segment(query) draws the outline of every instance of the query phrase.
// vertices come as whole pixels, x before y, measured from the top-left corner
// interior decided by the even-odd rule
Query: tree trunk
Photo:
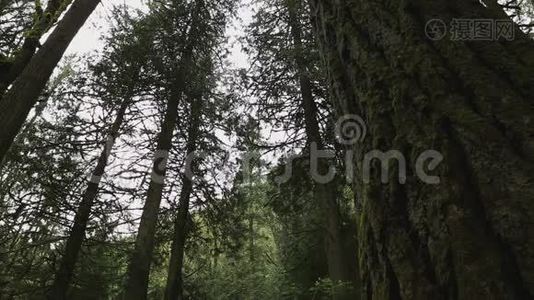
[[[18,135],[14,141],[14,145],[17,145],[23,141],[24,137],[27,133],[34,125],[37,119],[41,117],[48,104],[49,100],[48,98],[44,101],[42,101],[36,106],[34,116],[26,122],[21,130],[20,134]],[[0,174],[4,174],[4,170],[7,166],[7,162],[9,159],[9,155],[6,155],[0,162]],[[20,153],[22,156],[27,154],[23,153]],[[11,176],[6,176],[7,178]]]
[[[128,107],[131,101],[128,97],[122,103],[117,113],[117,115],[109,133],[109,137],[99,158],[90,180],[75,215],[74,223],[67,240],[64,254],[61,260],[60,266],[56,274],[54,282],[48,295],[48,299],[53,300],[59,300],[66,299],[67,293],[74,271],[75,266],[85,235],[89,218],[93,204],[98,194],[98,191],[102,176],[104,175],[110,153],[115,142],[119,135],[120,129],[124,120],[125,114]]]
[[[172,147],[172,142],[175,128],[178,117],[178,108],[183,86],[183,82],[172,91],[168,102],[166,112],[158,139],[156,153],[152,173],[152,177],[147,194],[147,198],[144,207],[136,239],[135,248],[128,267],[128,279],[125,294],[125,299],[146,299],[147,295],[150,268],[154,246],[154,240],[159,208],[161,202],[164,184],[164,180],[167,169],[167,163],[168,155]]]
[[[356,266],[357,262],[355,249],[347,249],[348,244],[346,240],[351,236],[343,233],[342,222],[337,199],[339,193],[336,182],[331,182],[325,184],[315,183],[313,194],[317,204],[319,202],[325,218],[324,226],[325,234],[325,250],[327,258],[329,278],[333,281],[357,284]],[[317,113],[317,109],[312,90],[312,84],[309,75],[308,69],[303,54],[302,33],[301,24],[298,13],[300,9],[300,0],[288,0],[289,23],[295,50],[295,60],[298,72],[299,82],[302,101],[302,107],[304,111],[305,128],[307,136],[309,150],[315,144],[315,149],[324,150],[324,143],[320,133]],[[348,291],[334,297],[337,299],[353,299],[354,297]],[[325,164],[320,167],[320,171],[326,173],[329,167]],[[318,162],[322,164],[325,162]]]
[[[10,63],[5,73],[0,73],[0,97],[4,94],[7,89],[22,72],[28,64],[35,53],[36,50],[39,45],[39,41],[46,32],[54,23],[67,5],[60,0],[49,0],[46,9],[34,23],[27,33],[27,35],[21,48],[16,55],[12,63]]]
[[[534,109],[531,98],[534,93],[534,43],[518,31],[513,41],[453,41],[448,33],[443,39],[430,40],[425,34],[425,25],[432,19],[441,19],[447,25],[455,18],[486,19],[501,19],[496,10],[484,7],[479,1],[445,0],[431,1],[409,1],[311,0],[316,29],[336,106],[340,115],[359,114],[367,121],[369,134],[363,142],[348,149],[354,152],[356,202],[360,210],[358,231],[361,276],[365,284],[363,295],[366,299],[531,299],[534,294],[534,209],[533,127]],[[370,181],[364,180],[364,155],[372,149],[401,151],[406,160],[407,178],[405,184],[395,176],[402,164],[388,163],[384,171],[376,160],[369,169]],[[428,184],[416,162],[422,153],[430,148],[444,155],[440,165],[428,173],[439,176],[440,184]],[[381,173],[389,170],[389,183],[381,184]]]
[[[192,62],[194,46],[198,38],[198,25],[200,12],[203,7],[203,0],[197,0],[196,6],[192,14],[192,20],[179,68],[176,72],[175,77],[175,81],[171,88],[171,94],[168,103],[167,109],[158,140],[157,148],[158,156],[154,163],[152,179],[150,183],[146,202],[144,206],[140,224],[136,240],[135,248],[129,264],[128,279],[125,294],[125,299],[146,299],[147,295],[150,268],[154,246],[155,231],[156,227],[159,208],[161,202],[163,190],[163,182],[165,177],[166,169],[167,157],[172,147],[172,141],[176,124],[178,117],[178,110],[179,102],[184,90],[186,76],[188,75]]]
[[[187,218],[188,220],[190,198],[193,188],[192,176],[194,172],[183,176],[182,189],[179,199],[178,212],[175,218],[174,231],[174,237],[171,250],[171,255],[169,264],[169,268],[166,287],[165,300],[183,300],[183,282],[182,278],[184,254],[185,245],[187,238]],[[191,115],[192,119],[188,131],[188,139],[186,147],[188,156],[189,157],[195,152],[199,133],[200,119],[200,110],[202,99],[200,96],[198,99],[194,99],[191,108]],[[187,158],[186,164],[186,170],[194,171],[195,167],[195,162]]]
[[[40,94],[44,88],[54,69],[62,57],[68,46],[78,31],[99,3],[97,0],[76,0],[39,51],[35,54],[19,76],[13,83],[12,87],[5,93],[0,101],[0,161],[3,159],[21,128],[29,113],[36,103]]]

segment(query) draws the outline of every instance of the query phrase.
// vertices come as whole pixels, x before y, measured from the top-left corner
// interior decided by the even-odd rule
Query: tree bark
[[[100,155],[96,166],[76,212],[73,226],[68,237],[64,254],[61,260],[60,266],[57,272],[52,286],[47,296],[51,300],[60,300],[67,299],[67,292],[74,273],[75,266],[85,235],[89,219],[93,204],[98,195],[98,191],[102,176],[104,175],[110,153],[115,142],[119,135],[120,129],[124,121],[125,114],[131,102],[130,98],[126,98],[121,104],[110,130],[109,136],[103,149]]]
[[[37,19],[29,30],[22,46],[13,60],[9,65],[6,72],[0,73],[0,97],[4,94],[7,89],[22,72],[28,64],[35,53],[36,50],[39,45],[39,40],[54,23],[67,5],[60,0],[50,0],[47,4],[45,11],[41,13],[41,16]]]
[[[68,46],[76,34],[99,3],[97,0],[76,0],[39,51],[33,56],[18,78],[13,83],[11,88],[5,93],[0,101],[0,161],[3,159],[21,128],[29,113],[36,103],[40,94],[46,85],[54,69],[62,57]]]
[[[167,108],[157,145],[157,151],[165,156],[162,161],[157,159],[154,164],[152,179],[150,183],[146,202],[144,206],[133,254],[129,264],[127,284],[125,292],[125,299],[146,299],[147,295],[151,261],[154,247],[154,242],[158,213],[162,197],[163,189],[163,181],[165,177],[167,156],[171,149],[174,131],[178,117],[178,108],[185,86],[185,80],[189,73],[191,66],[193,55],[194,46],[198,38],[198,25],[200,12],[203,7],[203,0],[197,0],[195,9],[192,13],[192,20],[179,68],[175,74],[175,80],[172,86]]]
[[[165,300],[183,300],[183,282],[182,278],[184,254],[185,245],[187,238],[187,218],[188,220],[190,198],[193,188],[192,175],[193,175],[196,163],[188,158],[185,164],[187,170],[191,170],[192,174],[184,174],[181,193],[179,199],[178,212],[175,218],[174,231],[174,237],[171,250],[171,254],[166,287]],[[197,141],[199,133],[201,106],[202,100],[200,96],[198,99],[194,99],[192,104],[191,113],[192,118],[188,132],[188,140],[186,146],[188,157],[193,154],[196,150]]]
[[[161,202],[164,185],[164,180],[167,169],[167,157],[172,147],[172,142],[175,128],[178,117],[178,108],[183,86],[183,82],[176,87],[169,98],[165,115],[162,125],[157,144],[157,153],[155,157],[152,173],[152,177],[147,194],[147,198],[144,206],[135,244],[135,248],[128,267],[128,276],[124,299],[146,299],[147,295],[150,268],[154,246],[154,240],[159,208]]]
[[[512,41],[452,41],[450,35],[438,40],[430,40],[425,34],[425,25],[432,19],[440,19],[449,25],[453,18],[501,19],[497,11],[483,6],[479,1],[410,1],[310,0],[317,34],[338,113],[342,115],[359,114],[367,121],[369,133],[365,141],[350,148],[355,153],[354,166],[358,173],[354,183],[357,204],[360,212],[358,229],[361,277],[364,282],[363,296],[367,299],[531,299],[534,295],[534,203],[533,129],[531,124],[534,114],[531,98],[534,93],[534,43],[519,32]],[[388,163],[390,182],[382,185],[380,164],[375,161],[370,168],[370,183],[363,180],[362,164],[365,153],[373,149],[402,151],[407,163],[407,179],[404,185],[394,174],[400,169],[399,164]],[[432,174],[440,177],[440,184],[425,184],[418,173],[416,163],[420,154],[429,149],[439,151],[445,158]]]
[[[336,182],[332,182],[324,184],[315,183],[313,194],[316,202],[321,204],[320,206],[324,213],[325,251],[327,258],[329,276],[332,281],[337,282],[351,283],[357,286],[356,263],[357,265],[356,251],[352,252],[353,249],[347,249],[347,239],[351,239],[349,235],[343,233],[342,222],[337,199],[339,193]],[[319,127],[317,109],[313,94],[311,82],[307,65],[303,55],[302,28],[298,13],[301,8],[300,0],[287,0],[289,16],[289,23],[295,51],[295,62],[297,67],[304,117],[308,148],[312,150],[312,145],[315,145],[314,149],[324,150],[324,144]],[[347,291],[335,296],[335,299],[352,299],[355,297]],[[328,165],[325,161],[320,161],[320,172],[328,172]]]

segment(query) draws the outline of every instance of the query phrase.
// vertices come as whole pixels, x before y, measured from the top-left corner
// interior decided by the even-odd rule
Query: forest
[[[534,299],[534,0],[0,0],[0,299],[63,299],[267,300],[274,299],[305,300]],[[88,25],[99,38],[98,45],[85,52],[69,51],[76,42],[92,43],[86,29]],[[102,8],[107,16],[96,23],[93,18]]]

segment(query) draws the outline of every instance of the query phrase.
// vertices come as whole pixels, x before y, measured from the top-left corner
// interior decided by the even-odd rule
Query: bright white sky
[[[145,4],[147,0],[102,0],[99,6],[79,32],[67,50],[67,54],[86,53],[101,48],[103,44],[99,37],[109,28],[106,20],[111,16],[111,8],[116,5],[126,5],[133,8],[142,9],[146,8]],[[251,22],[252,18],[252,10],[250,7],[251,0],[243,0],[240,8],[238,12],[238,20],[234,20],[232,25],[228,30],[228,35],[230,39],[231,54],[229,58],[234,65],[239,68],[246,68],[248,64],[246,55],[243,52],[240,44],[236,42],[238,37],[243,35],[243,28]]]

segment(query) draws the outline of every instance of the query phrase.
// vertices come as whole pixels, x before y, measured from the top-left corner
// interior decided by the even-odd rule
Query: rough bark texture
[[[348,234],[344,234],[341,217],[337,200],[339,193],[336,182],[333,182],[325,184],[315,183],[313,194],[316,202],[320,204],[324,216],[325,246],[325,251],[327,258],[329,276],[331,280],[338,282],[357,284],[357,276],[355,271],[357,262],[355,249],[348,249],[346,240],[352,237]],[[300,7],[300,0],[287,0],[289,16],[289,23],[295,51],[295,61],[298,72],[298,77],[304,114],[305,128],[309,149],[313,143],[318,150],[324,150],[324,143],[319,128],[317,109],[312,90],[312,84],[310,79],[308,69],[303,54],[302,32],[301,25],[298,14]],[[335,296],[336,299],[353,299],[353,295],[347,292]],[[325,164],[320,168],[324,175],[329,167]]]
[[[442,19],[447,25],[454,18],[499,19],[503,17],[497,10],[484,7],[479,1],[407,1],[311,0],[318,37],[328,71],[333,94],[340,114],[360,114],[368,123],[368,135],[365,141],[351,148],[357,153],[354,164],[359,172],[355,182],[356,202],[359,208],[359,248],[360,270],[364,285],[363,296],[367,299],[531,299],[534,294],[534,222],[533,146],[534,44],[516,29],[516,38],[512,41],[452,41],[449,36],[433,42],[425,36],[425,23],[431,19]],[[380,165],[376,160],[371,166],[371,184],[363,183],[361,170],[364,153],[372,149],[401,150],[407,159],[407,184],[400,184],[397,175],[398,163],[389,163],[390,183],[380,184]],[[432,175],[440,175],[441,183],[436,185],[425,184],[415,176],[414,165],[419,155],[430,148],[443,153],[444,160]]]
[[[185,245],[187,238],[187,222],[189,211],[190,196],[193,190],[192,174],[187,174],[183,177],[181,193],[179,199],[178,212],[175,218],[174,229],[174,237],[171,250],[171,254],[166,287],[165,300],[183,300],[183,282],[182,278],[184,254]],[[188,131],[188,138],[186,147],[188,156],[195,152],[198,138],[200,122],[200,118],[201,96],[197,99],[194,99],[191,105],[191,115],[192,117]],[[195,171],[195,161],[188,160],[185,164],[187,170]]]
[[[32,58],[18,78],[14,81],[12,87],[5,93],[0,101],[0,161],[3,159],[21,128],[29,113],[37,101],[40,94],[46,85],[54,69],[62,57],[68,46],[78,31],[99,3],[97,0],[76,0],[65,15],[56,28],[41,48]]]
[[[93,204],[97,196],[101,178],[105,174],[105,169],[108,163],[108,158],[113,146],[114,141],[118,138],[120,129],[122,125],[126,111],[130,103],[129,98],[122,102],[114,122],[110,130],[109,137],[99,158],[90,180],[75,215],[74,223],[66,243],[65,251],[63,256],[53,284],[47,297],[51,300],[60,300],[67,299],[67,292],[74,273],[75,266],[85,235],[88,222]]]

